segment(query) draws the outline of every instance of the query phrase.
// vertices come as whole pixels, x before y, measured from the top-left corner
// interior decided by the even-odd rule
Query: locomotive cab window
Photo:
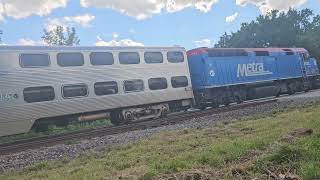
[[[152,78],[148,80],[149,88],[151,90],[156,90],[167,89],[168,86],[166,78]]]
[[[66,98],[71,98],[80,97],[84,97],[88,95],[88,89],[87,85],[83,84],[80,84],[76,85],[69,85],[63,86],[63,91],[62,89],[63,97]]]
[[[33,68],[48,67],[50,64],[50,59],[48,54],[21,54],[20,57],[20,63],[21,67],[26,68]]]
[[[174,88],[187,87],[188,85],[188,80],[186,76],[175,76],[177,77],[172,77],[171,79],[172,87]]]
[[[101,82],[95,83],[94,87],[95,93],[95,94],[99,96],[106,95],[117,94],[118,92],[118,86],[116,82],[112,81],[113,82]]]
[[[136,52],[120,52],[119,55],[119,60],[120,64],[139,64],[140,62],[140,57],[138,53]]]
[[[143,80],[128,80],[124,81],[124,88],[125,92],[137,92],[144,91],[144,84]]]
[[[145,62],[149,64],[158,63],[163,63],[163,56],[161,52],[145,52],[144,54]]]
[[[26,88],[23,90],[24,100],[25,102],[29,103],[42,102],[47,101],[51,101],[55,99],[55,97],[54,88],[50,86],[45,86],[41,87],[32,87]]]
[[[173,63],[177,63],[184,62],[184,54],[182,52],[176,51],[171,51],[173,52],[168,52],[167,54],[167,58],[169,62]]]
[[[114,64],[114,58],[112,53],[104,52],[94,52],[90,54],[90,60],[92,65],[110,65]]]
[[[82,53],[59,53],[57,57],[57,61],[58,65],[62,67],[79,66],[83,66],[84,64],[84,57]]]

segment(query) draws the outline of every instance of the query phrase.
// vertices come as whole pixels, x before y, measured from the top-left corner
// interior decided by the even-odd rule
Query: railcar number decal
[[[0,93],[0,102],[8,102],[13,101],[17,99],[18,99],[18,95],[17,93],[5,92],[7,93],[1,92]]]

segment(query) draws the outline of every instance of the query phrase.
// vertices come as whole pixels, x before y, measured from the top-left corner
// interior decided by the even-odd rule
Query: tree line
[[[214,46],[217,48],[255,48],[278,47],[302,47],[307,49],[313,57],[314,56],[320,63],[320,15],[314,15],[313,11],[309,9],[304,9],[300,11],[291,8],[288,12],[280,12],[276,10],[270,12],[265,15],[258,16],[255,20],[248,23],[242,23],[240,28],[237,32],[225,33],[221,36],[219,42]]]

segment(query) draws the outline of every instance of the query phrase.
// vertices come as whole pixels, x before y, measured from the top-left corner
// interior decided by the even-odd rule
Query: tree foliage
[[[291,9],[287,12],[280,12],[275,10],[265,15],[261,15],[251,22],[242,24],[240,29],[236,32],[230,34],[226,33],[221,36],[219,41],[214,47],[229,48],[236,48],[253,47],[251,48],[260,47],[303,47],[307,49],[313,56],[320,60],[320,15],[314,15],[312,10],[306,9],[300,11]]]
[[[50,45],[63,46],[70,46],[79,45],[80,41],[80,40],[76,34],[76,30],[73,26],[71,29],[69,27],[65,28],[61,26],[57,26],[56,28],[50,31],[49,31],[45,29],[43,30],[44,32],[44,36],[43,34],[42,38],[46,43]]]

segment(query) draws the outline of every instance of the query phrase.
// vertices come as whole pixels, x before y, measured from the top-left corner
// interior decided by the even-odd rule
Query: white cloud
[[[309,0],[236,0],[236,4],[239,5],[244,6],[248,4],[252,4],[258,7],[263,14],[267,13],[269,11],[274,9],[282,11],[286,11],[290,9],[291,8],[295,8],[299,7],[307,2]]]
[[[2,4],[0,4],[0,22],[3,21],[4,21],[4,14],[3,16],[4,12],[4,9]]]
[[[40,40],[41,41],[35,41],[31,39],[25,38],[21,38],[23,39],[19,39],[17,43],[17,45],[28,46],[43,45],[47,45],[44,41]]]
[[[231,23],[231,22],[235,21],[239,14],[237,11],[236,13],[230,16],[226,17],[226,21],[227,23]]]
[[[56,18],[52,18],[54,19],[48,19],[46,25],[45,25],[46,27],[45,28],[49,31],[53,30],[54,29],[58,26],[61,26],[65,28],[68,26],[63,20]]]
[[[94,44],[97,46],[144,46],[144,44],[139,42],[136,42],[130,39],[123,39],[118,41],[116,40],[106,41],[102,40],[99,36],[97,37],[98,41]]]
[[[212,45],[212,43],[210,39],[203,39],[201,40],[196,41],[192,42],[194,43],[196,47],[211,47]]]
[[[83,14],[85,15],[74,16],[66,17],[62,18],[65,19],[63,20],[67,22],[81,24],[79,25],[86,27],[84,26],[89,26],[89,25],[95,18],[95,16],[88,14]]]
[[[142,20],[152,16],[155,14],[159,14],[163,11],[166,11],[170,13],[180,11],[188,7],[192,7],[200,11],[205,13],[211,10],[212,6],[220,0],[133,0],[80,0],[81,5],[84,7],[92,7],[90,6],[101,8],[109,8],[120,12],[129,16],[134,17],[139,20]]]
[[[68,0],[1,0],[0,5],[0,20],[2,19],[3,20],[5,16],[12,17],[16,19],[24,18],[29,16],[34,15],[44,16],[50,14],[54,9],[62,7],[66,7],[67,5]]]
[[[112,35],[113,38],[116,39],[119,37],[119,34],[115,32],[113,32]]]
[[[68,26],[75,25],[73,24],[78,24],[81,26],[85,27],[89,26],[91,22],[95,19],[95,16],[89,14],[85,14],[83,15],[75,16],[71,16],[60,18],[54,18],[50,19],[50,18],[47,20],[46,27],[47,30],[52,30],[56,28],[57,26],[61,26],[65,28]]]

